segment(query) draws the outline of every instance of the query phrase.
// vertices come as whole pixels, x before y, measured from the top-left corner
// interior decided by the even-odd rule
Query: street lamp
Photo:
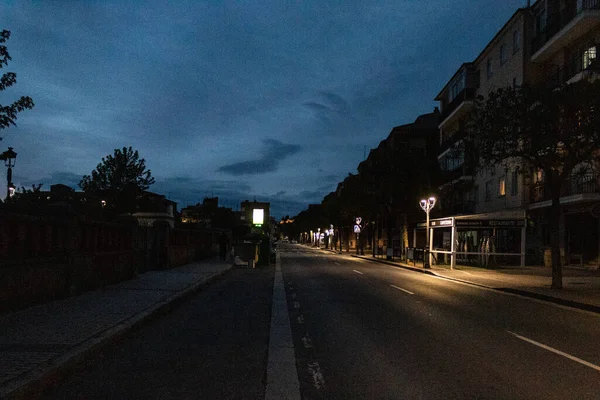
[[[429,223],[429,215],[430,211],[434,208],[436,202],[436,198],[432,196],[428,199],[424,199],[420,200],[420,205],[422,209],[426,212],[426,243],[424,257],[424,263],[423,268],[430,268],[430,251],[429,247],[430,241],[429,234],[430,230]]]
[[[321,228],[318,228],[317,237],[317,248],[320,248],[320,242]]]
[[[18,153],[14,152],[12,147],[9,147],[8,150],[0,154],[0,160],[3,160],[5,162],[5,166],[8,168],[7,173],[7,194],[6,201],[10,200],[11,194],[11,188],[15,188],[12,182],[12,168],[14,167],[17,154]]]

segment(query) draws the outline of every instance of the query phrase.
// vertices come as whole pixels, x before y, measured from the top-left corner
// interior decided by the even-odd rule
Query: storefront
[[[431,251],[433,264],[443,264],[450,265],[452,269],[457,265],[474,265],[486,267],[503,266],[525,266],[526,222],[524,212],[505,213],[482,214],[436,219],[430,221],[429,230],[429,247]],[[413,243],[423,242],[418,237],[422,237],[425,232],[425,224],[420,224],[413,229]]]

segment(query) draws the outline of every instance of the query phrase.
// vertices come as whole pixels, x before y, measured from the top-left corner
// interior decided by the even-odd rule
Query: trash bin
[[[234,245],[235,252],[235,256],[239,257],[242,260],[247,261],[250,268],[254,268],[258,260],[258,256],[259,250],[257,242],[243,241],[245,242],[239,242]]]

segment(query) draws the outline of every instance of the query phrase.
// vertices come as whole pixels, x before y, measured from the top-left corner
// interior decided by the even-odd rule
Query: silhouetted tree
[[[4,129],[16,124],[17,114],[22,111],[33,108],[34,104],[33,100],[28,96],[23,96],[11,104],[6,106],[0,104],[0,129]],[[9,54],[7,48],[4,44],[10,37],[10,31],[2,30],[0,33],[0,68],[4,68],[8,63],[12,59]],[[16,83],[16,73],[12,72],[5,72],[0,78],[0,91],[3,91]]]
[[[552,288],[562,288],[562,271],[559,236],[560,222],[560,204],[559,200],[564,183],[575,171],[579,171],[598,158],[600,142],[600,79],[592,83],[583,80],[554,90],[533,87],[511,88],[502,88],[490,93],[488,99],[479,98],[469,126],[470,135],[479,154],[479,164],[497,164],[516,159],[535,169],[543,171],[545,185],[551,200],[548,216],[552,257]]]
[[[151,171],[146,169],[145,160],[139,157],[138,151],[131,148],[124,147],[120,149],[115,149],[114,154],[103,157],[102,161],[90,175],[85,175],[79,183],[80,188],[86,193],[105,201],[108,208],[120,212],[135,212],[136,201],[143,191],[147,190],[154,182]]]

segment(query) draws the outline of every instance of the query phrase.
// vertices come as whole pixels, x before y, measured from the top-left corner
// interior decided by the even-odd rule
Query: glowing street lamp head
[[[428,200],[430,204],[430,207],[433,208],[435,206],[436,202],[436,198],[432,196]]]
[[[421,199],[420,202],[420,206],[424,211],[428,211],[434,208],[434,207],[436,203],[436,198],[432,196],[433,197],[431,197],[427,199]]]

